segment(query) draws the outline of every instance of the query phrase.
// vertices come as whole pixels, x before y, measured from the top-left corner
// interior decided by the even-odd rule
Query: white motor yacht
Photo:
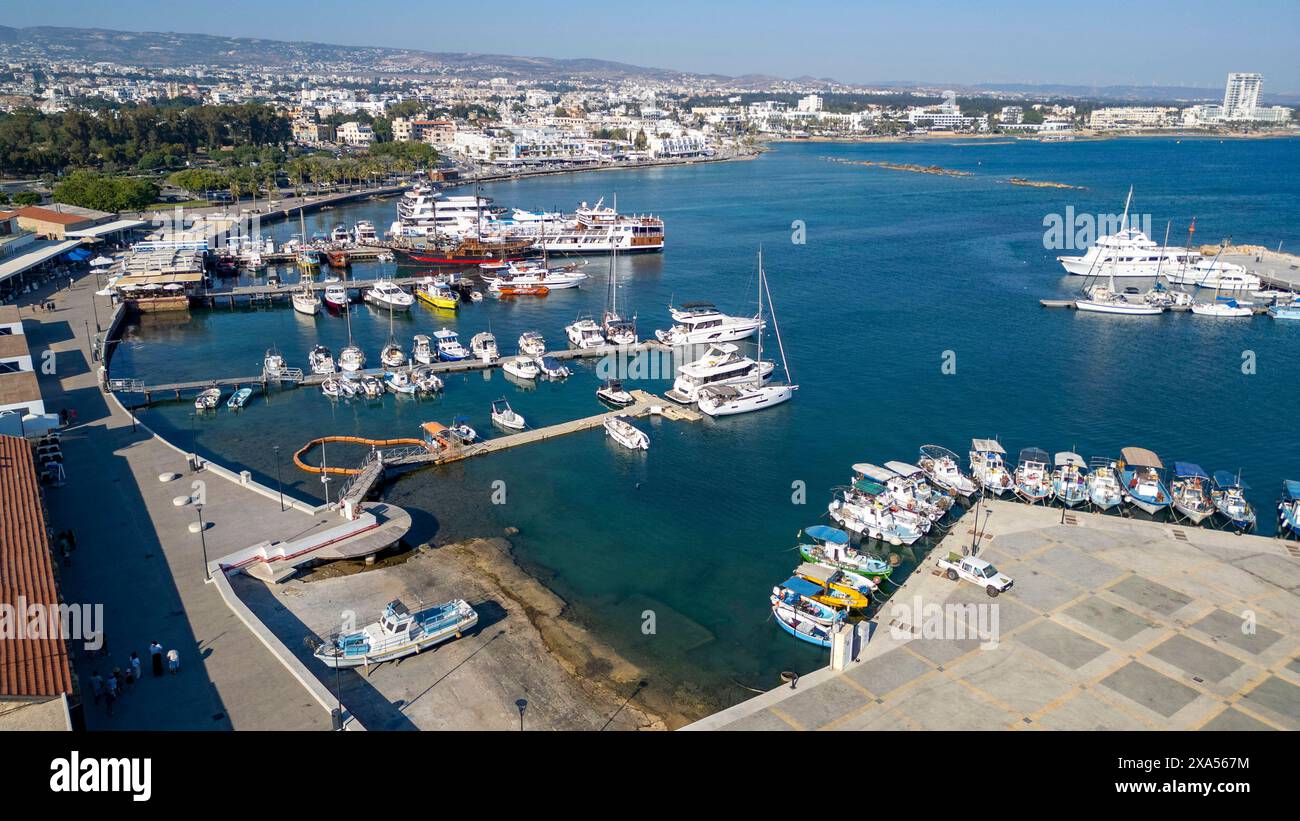
[[[365,300],[378,307],[396,311],[401,310],[409,310],[415,299],[394,283],[387,280],[378,280],[365,294]]]
[[[725,315],[710,302],[691,302],[675,308],[670,306],[669,311],[675,324],[667,330],[656,330],[655,335],[662,343],[674,346],[738,341],[751,337],[765,325],[759,316],[743,317]]]
[[[546,351],[544,338],[539,332],[533,331],[527,331],[520,336],[518,340],[518,347],[520,355],[535,356],[542,356]]]
[[[329,348],[323,345],[315,345],[309,355],[309,361],[311,372],[315,374],[332,374],[336,372],[337,368],[331,352]]]
[[[664,394],[673,401],[683,404],[696,403],[701,388],[743,384],[765,384],[776,367],[772,361],[759,362],[739,353],[737,346],[729,343],[717,343],[709,346],[704,355],[695,361],[678,367],[673,387]]]
[[[619,416],[606,419],[603,424],[608,436],[623,447],[633,450],[648,450],[649,444],[649,438],[646,433],[633,425],[627,418]]]
[[[579,319],[565,327],[567,337],[573,346],[579,348],[593,348],[603,346],[607,343],[599,324],[589,317]]]
[[[519,356],[505,360],[501,367],[506,373],[521,379],[536,379],[540,374],[540,370],[535,361],[531,358],[523,356]]]
[[[490,363],[496,360],[499,354],[495,336],[489,332],[480,332],[471,338],[470,353],[476,358],[485,363]]]

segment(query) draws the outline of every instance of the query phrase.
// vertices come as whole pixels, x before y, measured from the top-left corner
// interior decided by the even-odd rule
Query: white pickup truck
[[[946,576],[951,580],[956,581],[962,579],[984,587],[988,596],[995,597],[1011,588],[1014,583],[1012,579],[999,571],[989,562],[979,558],[960,555],[951,551],[947,558],[938,558],[937,563],[938,567],[946,572]]]

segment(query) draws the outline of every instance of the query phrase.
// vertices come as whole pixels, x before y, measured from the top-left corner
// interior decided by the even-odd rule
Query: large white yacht
[[[673,401],[683,404],[690,404],[698,401],[700,388],[742,384],[761,384],[766,382],[774,371],[775,363],[771,361],[760,362],[739,353],[737,346],[729,343],[717,343],[711,345],[702,357],[690,363],[678,367],[673,387],[664,394]]]
[[[588,279],[588,275],[571,266],[559,268],[550,268],[536,263],[511,261],[504,270],[496,274],[481,273],[480,278],[491,286],[491,290],[498,290],[502,286],[527,287],[544,287],[550,290],[558,290],[576,287]]]
[[[1184,285],[1194,285],[1226,291],[1257,291],[1263,286],[1259,276],[1249,272],[1241,265],[1216,259],[1212,260],[1199,259],[1190,264],[1161,272],[1170,283]]]
[[[724,315],[710,302],[690,302],[678,307],[670,307],[669,311],[675,323],[669,330],[656,330],[655,335],[662,343],[670,345],[701,344],[737,341],[751,337],[766,325],[758,316],[741,317]]]
[[[573,219],[554,224],[548,221],[542,223],[544,234],[540,241],[548,251],[556,253],[601,254],[616,251],[621,253],[663,251],[665,233],[662,218],[646,215],[620,215],[615,208],[604,206],[602,200],[590,207],[585,201],[578,208]]]
[[[390,280],[378,280],[373,285],[364,295],[364,300],[378,307],[393,310],[409,310],[414,302],[414,298]]]
[[[397,205],[398,220],[391,225],[390,234],[397,237],[459,236],[474,231],[476,225],[480,219],[494,212],[491,199],[480,195],[456,196],[446,197],[426,186],[416,186],[403,194]]]
[[[1200,253],[1181,247],[1159,245],[1148,238],[1146,234],[1135,228],[1126,228],[1115,234],[1101,237],[1081,256],[1057,256],[1058,260],[1070,275],[1094,276],[1104,272],[1116,277],[1153,277],[1201,260]]]

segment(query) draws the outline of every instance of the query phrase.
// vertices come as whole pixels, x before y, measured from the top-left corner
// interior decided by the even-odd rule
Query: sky
[[[345,44],[567,58],[587,57],[700,73],[827,77],[850,83],[909,81],[939,84],[1042,83],[1222,87],[1228,71],[1263,72],[1266,93],[1300,92],[1300,3],[1295,0],[1126,0],[1080,0],[1066,4],[1050,0],[839,0],[651,0],[605,3],[497,0],[477,2],[294,0],[223,0],[219,3],[163,3],[134,0],[59,0],[39,4],[0,0],[0,23],[16,27],[46,25],[186,32]]]

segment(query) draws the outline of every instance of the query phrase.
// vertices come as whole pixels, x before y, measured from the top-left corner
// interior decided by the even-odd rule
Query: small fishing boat
[[[418,285],[415,291],[415,297],[424,303],[441,310],[457,310],[459,303],[456,293],[446,284],[432,281]]]
[[[532,358],[521,356],[504,360],[502,367],[506,373],[521,379],[535,379],[540,375],[540,370],[535,362]]]
[[[241,388],[234,392],[227,402],[228,409],[233,410],[238,410],[243,408],[251,396],[253,391],[249,388]]]
[[[931,482],[948,493],[965,498],[969,498],[979,491],[976,482],[962,472],[957,454],[938,445],[923,445],[919,450],[919,465]]]
[[[456,331],[446,328],[441,328],[433,333],[438,358],[443,361],[460,361],[469,358],[470,354],[460,342]]]
[[[1235,475],[1228,471],[1219,470],[1213,473],[1214,488],[1210,492],[1211,498],[1215,507],[1221,516],[1228,521],[1230,527],[1242,534],[1255,526],[1256,516],[1253,507],[1245,497],[1245,491],[1250,489],[1241,479],[1239,474]]]
[[[846,611],[838,611],[833,608],[815,601],[813,597],[821,591],[821,587],[798,577],[793,577],[774,587],[770,599],[773,615],[781,628],[791,635],[803,641],[825,648],[830,647],[831,641],[830,637],[833,626],[844,617]]]
[[[819,593],[812,595],[813,600],[838,609],[861,610],[869,605],[869,594],[875,590],[875,585],[860,577],[852,578],[845,571],[818,564],[805,562],[793,571],[793,575],[810,582],[821,588]]]
[[[453,638],[458,638],[477,624],[478,614],[466,601],[456,599],[443,604],[411,612],[399,601],[389,602],[379,620],[358,631],[343,634],[317,648],[313,656],[330,668],[353,668],[403,658]]]
[[[495,336],[489,332],[480,332],[471,338],[470,349],[471,354],[480,361],[486,363],[494,362],[498,358],[499,354]]]
[[[1125,497],[1118,477],[1115,460],[1111,458],[1094,458],[1090,461],[1090,468],[1085,481],[1089,502],[1092,508],[1106,511],[1121,504]]]
[[[648,450],[650,444],[648,435],[643,431],[633,425],[624,416],[606,418],[602,424],[608,436],[623,447],[633,450]]]
[[[1183,462],[1174,462],[1174,477],[1170,483],[1173,510],[1193,524],[1198,525],[1205,519],[1214,514],[1216,507],[1210,496],[1210,477],[1198,464]]]
[[[482,302],[485,296],[479,291],[475,290],[470,292],[470,300],[475,303]]]
[[[417,393],[418,389],[416,382],[412,379],[409,371],[391,371],[385,375],[384,380],[386,389],[391,392],[398,395],[413,395]]]
[[[545,343],[542,334],[536,331],[527,331],[519,337],[518,344],[519,353],[531,357],[540,356],[545,353]]]
[[[529,296],[547,296],[551,290],[545,285],[519,285],[498,281],[490,284],[488,290],[500,297]]]
[[[427,394],[442,391],[444,387],[444,383],[438,375],[429,368],[415,368],[410,375],[415,384],[418,392]]]
[[[915,520],[897,516],[895,506],[888,501],[886,487],[867,480],[860,480],[831,501],[827,508],[830,518],[843,528],[862,537],[868,537],[896,544],[912,544],[924,535]]]
[[[1297,298],[1292,301],[1286,302],[1280,300],[1268,308],[1269,315],[1275,319],[1282,320],[1300,320],[1300,298]]]
[[[801,556],[805,561],[845,570],[873,580],[889,576],[893,571],[893,567],[883,560],[859,551],[850,546],[850,537],[845,531],[824,525],[815,525],[804,528],[803,534],[814,541],[814,544],[800,543],[797,548]]]
[[[1054,455],[1054,469],[1051,475],[1051,494],[1066,507],[1073,508],[1087,501],[1088,493],[1086,474],[1087,470],[1086,463],[1079,454],[1071,452],[1060,452]]]
[[[414,362],[425,365],[430,365],[437,360],[437,354],[428,335],[418,334],[413,337],[413,345],[411,353],[411,358]]]
[[[313,348],[309,355],[309,363],[310,369],[313,374],[332,374],[336,372],[337,368],[331,352],[329,348],[323,345],[317,344]]]
[[[548,379],[562,379],[571,376],[571,370],[554,357],[548,356],[540,356],[533,359],[538,368],[541,376]]]
[[[470,443],[474,441],[478,438],[477,432],[468,423],[468,418],[464,416],[458,416],[453,419],[453,423],[448,429],[450,433],[463,443]]]
[[[1005,451],[996,439],[973,439],[969,456],[971,471],[974,478],[984,490],[1000,496],[1012,487],[1013,480],[1004,463]]]
[[[349,398],[355,395],[359,388],[356,382],[350,379],[333,376],[329,376],[321,384],[322,393],[326,396],[332,398]]]
[[[282,374],[285,368],[285,362],[283,357],[274,347],[267,350],[264,357],[263,368],[264,375],[271,378],[277,378]]]
[[[195,409],[201,411],[214,410],[220,402],[222,391],[218,388],[214,387],[201,391],[196,398],[194,403]]]
[[[385,386],[382,380],[375,375],[368,374],[361,376],[360,383],[360,391],[367,399],[377,399],[382,397],[385,392]]]
[[[341,350],[338,360],[338,364],[340,369],[345,372],[352,373],[364,368],[366,360],[365,353],[358,347],[351,344]]]
[[[924,471],[918,466],[891,459],[883,467],[897,475],[891,481],[893,496],[897,502],[909,510],[922,513],[937,522],[944,517],[953,505],[953,497],[931,486]]]
[[[566,334],[571,345],[581,349],[600,347],[607,343],[599,325],[589,317],[578,319],[565,327]]]
[[[407,361],[407,357],[400,345],[391,340],[381,349],[380,360],[384,367],[389,368],[399,368],[405,365]]]
[[[634,403],[635,399],[630,393],[625,390],[620,380],[611,379],[604,382],[596,391],[597,398],[603,402],[616,407],[625,407]]]
[[[494,424],[513,430],[524,430],[526,426],[526,421],[522,415],[513,410],[506,399],[502,398],[492,402],[491,418]]]
[[[1125,499],[1151,515],[1155,515],[1169,506],[1171,499],[1163,478],[1164,465],[1152,451],[1136,447],[1126,447],[1121,451],[1122,459],[1118,466]]]
[[[1051,497],[1052,491],[1051,479],[1048,466],[1049,455],[1040,448],[1032,447],[1021,450],[1015,472],[1014,491],[1017,496],[1029,504],[1034,504],[1047,501]]]
[[[1300,481],[1294,480],[1284,480],[1282,492],[1277,505],[1279,534],[1282,538],[1300,537]]]
[[[335,312],[344,310],[347,306],[349,302],[348,292],[345,286],[339,283],[332,283],[325,286],[324,294],[324,301],[326,306]]]

